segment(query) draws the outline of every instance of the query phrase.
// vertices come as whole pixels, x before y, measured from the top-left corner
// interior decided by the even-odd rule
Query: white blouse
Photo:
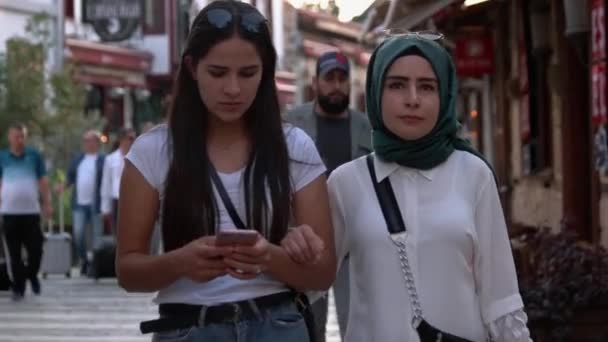
[[[442,164],[428,171],[407,168],[375,158],[374,164],[378,180],[389,177],[408,233],[406,247],[425,319],[431,324],[444,331],[477,342],[487,341],[490,335],[494,341],[530,341],[522,300],[519,293],[515,269],[503,214],[492,172],[482,160],[468,152],[456,151]],[[351,302],[345,342],[391,341],[420,341],[412,323],[412,311],[396,248],[391,240],[372,183],[364,156],[344,165],[333,172],[328,183],[335,235],[337,258],[342,261],[347,254],[350,261]]]

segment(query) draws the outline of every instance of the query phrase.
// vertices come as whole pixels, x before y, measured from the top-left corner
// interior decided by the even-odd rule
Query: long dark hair
[[[254,45],[262,61],[262,77],[256,96],[251,106],[244,115],[252,149],[243,175],[246,207],[246,224],[263,234],[270,242],[277,243],[285,236],[290,215],[291,185],[289,174],[289,157],[283,129],[275,80],[276,54],[267,24],[263,22],[257,32],[253,32],[241,24],[242,16],[258,10],[250,5],[235,1],[215,1],[203,9],[194,20],[178,72],[168,124],[170,131],[170,165],[165,185],[165,195],[162,211],[162,224],[163,240],[167,251],[178,248],[201,236],[215,234],[218,209],[209,175],[210,162],[206,148],[209,127],[208,120],[211,114],[201,99],[196,83],[184,62],[185,56],[191,56],[194,65],[209,52],[213,46],[236,35]],[[226,9],[232,16],[231,26],[218,28],[209,23],[207,14],[211,9]]]

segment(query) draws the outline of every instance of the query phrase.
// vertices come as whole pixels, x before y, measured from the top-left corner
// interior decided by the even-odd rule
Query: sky
[[[368,8],[371,3],[373,3],[373,0],[336,0],[336,3],[340,9],[340,13],[339,18],[342,21],[349,21],[355,16],[361,14],[364,10]],[[305,3],[320,3],[322,7],[326,7],[328,0],[288,0],[293,6],[298,7]]]

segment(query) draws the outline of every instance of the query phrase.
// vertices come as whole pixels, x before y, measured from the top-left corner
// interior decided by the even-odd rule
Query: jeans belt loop
[[[302,311],[308,309],[306,304],[302,296],[305,296],[305,294],[297,294],[295,300],[299,310],[301,309]]]
[[[208,307],[203,305],[199,313],[198,322],[198,326],[200,327],[204,327],[205,325],[206,315]]]
[[[257,304],[254,300],[248,300],[247,302],[255,316],[261,321],[263,318],[262,314]]]
[[[241,308],[239,304],[235,303],[231,303],[230,305],[232,306],[233,310],[233,317],[232,319],[234,323],[238,322],[240,318],[241,314]]]

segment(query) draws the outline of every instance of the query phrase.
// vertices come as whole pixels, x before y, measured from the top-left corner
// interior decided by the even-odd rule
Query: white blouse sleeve
[[[347,232],[343,208],[339,192],[340,186],[338,185],[339,181],[338,177],[336,177],[340,170],[338,169],[332,173],[328,181],[328,193],[334,236],[335,249],[337,265],[336,271],[340,270],[341,265],[344,261],[345,257],[348,253],[349,242],[348,244]],[[327,291],[312,291],[308,293],[311,304],[322,297],[327,295]]]
[[[491,323],[488,327],[492,342],[532,342],[529,331],[527,327],[527,316],[523,309],[521,309],[503,316]]]
[[[495,181],[491,172],[488,168],[484,175],[485,181],[478,193],[475,210],[475,226],[477,237],[475,252],[475,267],[474,271],[476,286],[479,293],[482,317],[485,325],[496,332],[499,337],[497,341],[513,342],[527,340],[510,338],[509,335],[526,334],[525,324],[527,320],[523,311],[523,302],[519,293],[515,267],[506,225]]]
[[[337,270],[340,270],[341,265],[345,258],[349,253],[348,230],[347,232],[345,213],[341,199],[340,192],[340,180],[343,169],[336,169],[331,175],[328,181],[328,186],[329,202],[331,211],[334,234],[335,247],[337,263]]]

